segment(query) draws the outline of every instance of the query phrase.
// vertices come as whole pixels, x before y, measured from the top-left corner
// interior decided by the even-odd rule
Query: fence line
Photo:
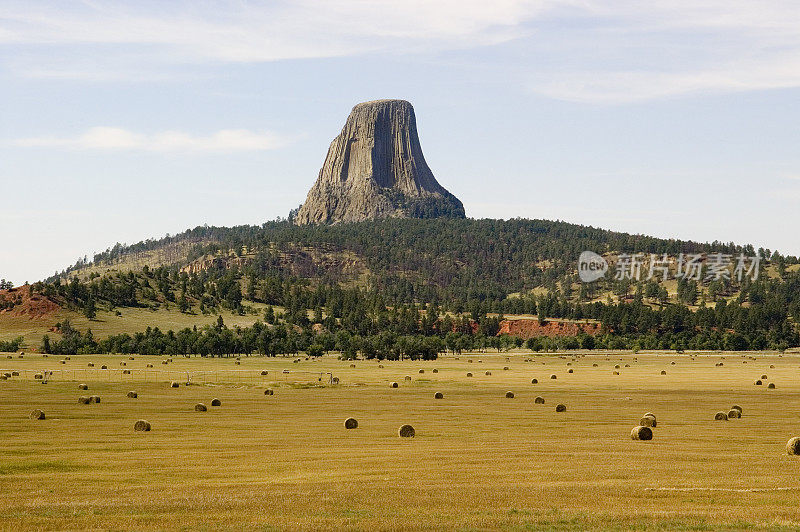
[[[333,375],[329,372],[294,370],[269,370],[266,375],[262,375],[262,370],[236,369],[223,369],[196,371],[154,369],[126,369],[71,368],[67,369],[39,370],[28,369],[0,370],[0,374],[18,372],[19,376],[12,376],[11,380],[23,380],[63,382],[97,381],[104,382],[189,382],[194,383],[241,382],[248,383],[313,381],[329,383],[333,381]]]

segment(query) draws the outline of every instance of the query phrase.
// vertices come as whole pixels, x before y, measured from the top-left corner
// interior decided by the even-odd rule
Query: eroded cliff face
[[[423,156],[418,136],[413,108],[409,102],[402,100],[377,100],[358,104],[353,108],[342,131],[332,142],[318,178],[294,220],[299,224],[348,222],[391,217],[431,218],[436,217],[465,217],[463,204],[436,181]]]

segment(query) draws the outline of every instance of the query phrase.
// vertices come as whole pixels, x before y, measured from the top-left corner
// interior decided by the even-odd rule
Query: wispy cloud
[[[14,54],[5,54],[9,70],[23,76],[96,81],[139,78],[150,79],[176,74],[175,65],[264,62],[308,58],[339,57],[373,53],[422,54],[446,50],[472,49],[511,42],[508,56],[501,61],[532,93],[565,100],[607,104],[632,102],[691,94],[800,87],[800,3],[795,0],[547,0],[362,0],[178,1],[172,2],[105,0],[77,2],[6,0],[0,19],[0,46],[13,47]],[[486,59],[474,54],[470,59],[475,65]]]
[[[34,148],[38,147],[83,150],[142,150],[160,152],[200,151],[205,152],[259,151],[276,149],[288,143],[288,139],[269,132],[258,133],[242,129],[233,129],[221,130],[209,136],[195,136],[179,131],[166,131],[148,135],[134,132],[122,128],[108,127],[94,127],[81,134],[73,137],[37,137],[17,139],[11,142],[14,146]]]

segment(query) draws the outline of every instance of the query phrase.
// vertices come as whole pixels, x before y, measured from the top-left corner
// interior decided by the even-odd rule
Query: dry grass
[[[428,363],[366,361],[354,368],[330,357],[293,364],[287,359],[242,358],[241,368],[253,370],[252,383],[222,382],[168,388],[171,377],[149,382],[142,378],[149,356],[127,363],[136,370],[122,382],[89,378],[40,384],[32,376],[58,362],[31,355],[3,364],[26,375],[0,382],[0,493],[0,529],[387,529],[634,529],[642,530],[795,529],[800,526],[800,458],[787,455],[787,440],[798,435],[796,406],[800,400],[797,356],[760,356],[756,362],[715,367],[709,357],[670,356],[679,361],[665,378],[653,378],[665,364],[663,356],[637,354],[639,362],[614,379],[607,378],[620,357],[632,363],[630,355],[588,356],[572,363],[579,370],[568,379],[529,384],[534,370],[547,375],[564,367],[564,360],[527,353],[512,356],[511,369],[490,379],[466,378],[467,361],[450,358]],[[293,371],[333,371],[341,385],[289,386],[295,376],[280,374],[287,366]],[[660,413],[656,438],[647,443],[630,440],[631,425],[647,410]],[[231,360],[177,359],[161,371],[176,373],[231,368]],[[728,406],[736,402],[748,415],[733,423],[710,422],[708,405]],[[765,367],[775,364],[769,375],[783,385],[772,392],[752,385],[752,366]],[[398,379],[424,365],[427,377],[387,394],[386,381]],[[104,401],[90,408],[76,403],[77,382],[86,382]],[[226,406],[210,415],[189,415],[192,404],[218,397]],[[532,406],[537,394],[570,405],[564,414]],[[398,438],[398,427],[407,422],[416,428],[416,438]],[[91,356],[96,363],[119,368],[120,357]],[[504,358],[482,353],[485,366],[502,367]],[[361,421],[358,430],[343,430],[342,421],[350,416]],[[130,430],[139,419],[153,423],[150,433]],[[66,365],[87,370],[86,357],[74,356]],[[35,407],[48,413],[38,422],[27,416]],[[515,402],[503,399],[507,389],[518,390]],[[264,387],[272,386],[279,392],[266,401]],[[126,398],[131,387],[141,393],[137,402]],[[436,390],[445,394],[447,401],[429,401]]]

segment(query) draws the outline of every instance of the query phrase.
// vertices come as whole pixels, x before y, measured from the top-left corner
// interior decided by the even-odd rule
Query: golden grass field
[[[38,354],[0,358],[0,369],[20,371],[20,375],[0,383],[0,530],[51,529],[326,529],[697,530],[744,529],[797,530],[800,526],[800,458],[786,455],[786,440],[800,434],[800,358],[794,355],[754,354],[756,361],[735,353],[703,355],[641,354],[594,354],[576,358],[515,352],[511,354],[468,354],[423,362],[342,361],[332,357],[294,363],[288,358],[243,357],[239,366],[231,359],[175,358],[172,364],[162,366],[160,357],[74,356],[64,364]],[[647,410],[659,418],[652,441],[631,441],[629,433]],[[713,421],[714,414],[737,404],[744,408],[741,420]],[[416,427],[415,438],[398,438],[397,429],[406,422]],[[47,385],[33,380],[34,371],[57,370]],[[167,380],[185,378],[187,371],[195,384],[170,389]],[[79,395],[99,394],[100,404],[77,404]],[[151,432],[133,432],[138,418],[152,423]],[[27,414],[36,407],[46,411],[46,420],[30,420]],[[350,415],[359,421],[359,428],[347,431],[342,424]],[[330,371],[341,380],[332,386],[319,374]],[[194,412],[197,401],[209,406],[208,412]],[[769,375],[763,387],[752,384],[763,374]],[[558,402],[568,405],[565,413],[554,412]],[[545,405],[533,404],[537,394],[545,398]],[[128,390],[138,391],[138,399],[126,398]],[[214,397],[221,399],[221,407],[210,407]],[[78,390],[78,382],[89,384],[89,391]],[[440,390],[445,399],[432,398]]]

